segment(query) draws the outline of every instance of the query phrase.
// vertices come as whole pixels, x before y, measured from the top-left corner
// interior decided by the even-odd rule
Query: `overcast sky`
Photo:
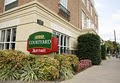
[[[120,44],[120,0],[94,0],[96,9],[98,13],[99,17],[99,34],[103,40],[112,40],[113,42],[114,38],[114,29],[116,33],[116,38],[117,42],[119,42]]]

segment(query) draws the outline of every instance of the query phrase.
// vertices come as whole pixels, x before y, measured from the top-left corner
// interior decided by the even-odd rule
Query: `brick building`
[[[59,39],[59,52],[57,53],[66,53],[74,51],[76,49],[77,41],[76,41],[78,36],[85,33],[89,33],[88,32],[97,34],[98,30],[98,15],[94,6],[94,0],[0,0],[0,50],[7,49],[13,49],[20,50],[26,52],[27,52],[26,47],[27,49],[26,44],[27,40],[30,34],[40,31],[45,31],[50,32],[56,35]]]

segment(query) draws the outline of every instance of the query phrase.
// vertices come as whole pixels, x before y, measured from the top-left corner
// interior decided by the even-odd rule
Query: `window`
[[[89,12],[89,8],[90,4],[89,6],[90,2],[91,1],[87,0],[87,8]]]
[[[95,15],[95,24],[97,24],[97,15]]]
[[[55,31],[53,31],[53,34],[57,36],[59,40],[59,44],[58,45],[59,49],[58,54],[67,53],[69,53],[69,39],[70,37],[59,32]]]
[[[87,27],[87,20],[86,15],[84,11],[82,11],[82,29]]]
[[[0,30],[0,50],[7,49],[15,49],[16,33],[16,28],[13,27],[13,28],[6,29]]]
[[[5,0],[5,5],[4,3],[5,7],[5,11],[6,11],[15,7],[18,6],[18,0]]]
[[[60,0],[60,4],[63,5],[67,10],[67,4],[68,0]]]
[[[91,4],[91,9],[90,10],[92,16],[93,13],[93,8]]]
[[[88,16],[87,19],[87,28],[90,28],[90,20]]]
[[[61,0],[59,6],[59,15],[65,19],[69,21],[70,21],[70,11],[68,11],[67,6],[67,0]]]
[[[94,29],[94,25],[92,21],[91,20],[90,27]]]
[[[85,5],[85,0],[83,0],[82,1]]]

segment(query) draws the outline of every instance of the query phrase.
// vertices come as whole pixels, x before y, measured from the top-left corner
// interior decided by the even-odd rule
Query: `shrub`
[[[55,58],[48,57],[46,56],[42,56],[39,58],[37,58],[33,55],[27,55],[21,52],[22,51],[10,50],[6,50],[4,51],[0,51],[0,80],[4,81],[5,80],[16,80],[29,81],[50,80],[63,79],[67,79],[73,76],[73,75],[75,71],[77,66],[78,66],[78,62],[79,62],[77,57],[74,55],[61,55],[55,56]]]
[[[91,66],[92,66],[92,64],[91,60],[85,59],[87,60],[80,60],[79,65],[81,70],[85,69]]]
[[[25,57],[25,54],[19,51],[9,50],[3,50],[5,51],[0,51],[0,80],[16,80],[20,79],[20,70],[22,67],[22,62]]]
[[[91,60],[93,65],[99,65],[101,63],[100,48],[100,37],[97,35],[91,33],[87,33],[87,34],[80,35],[77,40],[78,42],[77,49],[78,47],[77,55],[81,61],[81,59],[87,59]]]
[[[56,55],[55,58],[56,59],[60,62],[60,79],[67,79],[72,77],[74,73],[77,69],[75,68],[77,68],[79,64],[78,65],[79,61],[78,58],[74,55],[66,55],[62,54],[64,55]]]
[[[101,45],[101,58],[104,60],[106,60],[106,48],[105,44],[103,45]]]
[[[23,61],[22,63],[21,74],[20,79],[23,81],[28,81],[39,80],[38,77],[38,72],[39,68],[36,64],[36,57],[33,55],[26,55],[26,57]]]
[[[39,79],[42,80],[54,80],[59,78],[59,71],[60,67],[59,66],[59,62],[55,59],[50,57],[44,56],[40,58],[37,60],[37,65],[39,68],[38,72],[39,74]]]

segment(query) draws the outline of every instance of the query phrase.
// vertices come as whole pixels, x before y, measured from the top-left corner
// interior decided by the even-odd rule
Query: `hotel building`
[[[59,49],[58,53],[73,53],[75,49],[76,51],[77,41],[77,37],[82,34],[89,33],[99,34],[98,33],[98,15],[95,8],[94,4],[94,0],[0,0],[0,50],[9,49],[21,50],[22,51],[28,53],[27,48],[27,40],[31,34],[41,31],[51,32],[53,35],[57,35],[59,42],[58,47],[59,45]]]

